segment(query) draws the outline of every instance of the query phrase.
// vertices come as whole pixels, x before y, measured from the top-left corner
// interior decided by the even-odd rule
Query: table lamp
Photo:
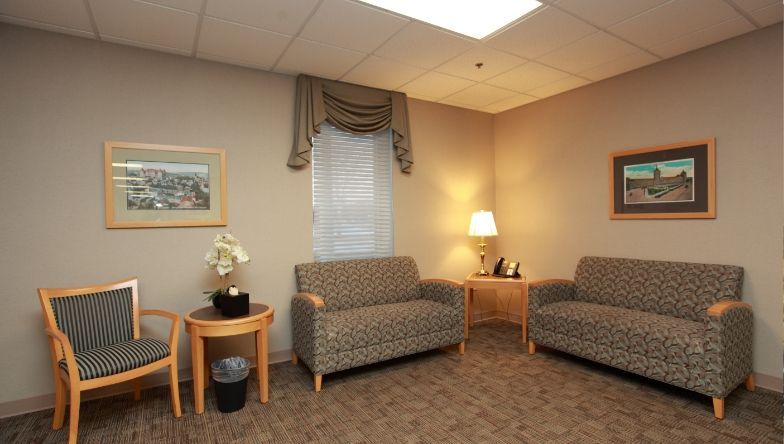
[[[485,249],[487,245],[484,238],[487,236],[497,236],[498,234],[492,213],[493,212],[481,210],[472,214],[470,224],[468,235],[474,237],[480,237],[480,241],[479,245],[480,249],[481,268],[479,274],[481,276],[485,276],[489,274],[485,269],[484,265]]]

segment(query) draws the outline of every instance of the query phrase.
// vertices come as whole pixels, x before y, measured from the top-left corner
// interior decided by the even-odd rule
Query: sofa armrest
[[[312,293],[297,293],[292,298],[291,304],[292,324],[293,348],[298,357],[312,370],[316,372],[316,356],[326,353],[326,336],[324,331],[323,324],[326,308],[322,298]]]
[[[545,305],[563,301],[573,300],[575,295],[575,286],[574,281],[562,279],[550,279],[546,280],[531,281],[528,285],[529,312],[534,312]]]
[[[464,309],[465,299],[465,295],[463,283],[454,280],[444,279],[425,279],[418,282],[418,293],[420,298],[442,303],[448,306],[458,309],[462,312]]]
[[[709,368],[708,384],[712,385],[711,390],[716,398],[724,398],[741,382],[752,372],[753,311],[749,304],[738,300],[723,300],[707,308],[705,353]]]

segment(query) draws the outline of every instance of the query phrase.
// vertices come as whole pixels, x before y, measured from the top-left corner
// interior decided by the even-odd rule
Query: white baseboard
[[[7,417],[54,408],[54,393],[23,399],[0,403],[0,419]],[[130,381],[128,382],[99,388],[85,392],[82,396],[82,401],[93,400],[126,393],[131,393],[133,389]],[[142,389],[168,385],[168,371],[166,369],[141,377],[140,381]],[[270,353],[269,358],[270,364],[291,360],[291,350],[283,350]],[[188,368],[179,368],[178,373],[180,383],[192,380],[192,369]],[[255,368],[255,357],[250,357],[251,368]]]

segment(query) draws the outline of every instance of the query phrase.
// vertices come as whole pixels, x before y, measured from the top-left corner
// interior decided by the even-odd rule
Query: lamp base
[[[482,276],[488,276],[491,274],[485,270],[484,270],[477,272],[477,275]]]

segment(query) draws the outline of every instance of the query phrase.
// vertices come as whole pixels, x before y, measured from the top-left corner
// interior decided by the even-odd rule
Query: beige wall
[[[584,255],[600,255],[743,265],[746,272],[742,298],[752,304],[755,312],[754,371],[780,378],[782,369],[781,229],[784,216],[782,205],[782,27],[777,25],[530,105],[495,116],[496,198],[498,217],[507,227],[498,239],[498,253],[521,258],[525,272],[532,278],[572,277],[577,260]],[[716,136],[717,216],[715,220],[610,221],[608,217],[607,154],[612,151]]]
[[[275,74],[0,24],[0,149],[2,153],[0,237],[3,246],[0,258],[0,356],[0,403],[53,393],[49,360],[35,288],[75,286],[139,276],[141,306],[183,313],[201,305],[202,291],[218,285],[214,272],[204,269],[203,256],[215,234],[230,229],[248,250],[253,262],[231,274],[240,287],[250,291],[253,299],[270,303],[277,311],[270,333],[270,351],[290,350],[289,298],[295,290],[293,264],[312,260],[311,170],[293,171],[285,166],[292,137],[294,78]],[[493,208],[492,116],[412,100],[411,115],[416,164],[410,176],[394,174],[396,254],[411,254],[418,260],[422,276],[462,278],[475,267],[476,249],[465,235],[470,212],[480,207]],[[227,151],[229,227],[106,230],[104,223],[102,142],[106,139],[191,146],[224,147]],[[211,350],[254,354],[249,340],[221,344]],[[186,334],[180,336],[180,366],[190,367]],[[164,332],[164,324],[148,324],[151,333]]]

